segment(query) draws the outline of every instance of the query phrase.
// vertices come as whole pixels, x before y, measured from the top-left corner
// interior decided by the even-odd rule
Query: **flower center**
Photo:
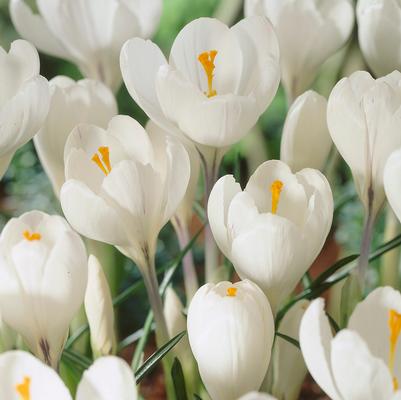
[[[399,336],[401,332],[401,315],[394,310],[392,308],[389,312],[388,324],[390,333],[389,338],[390,343],[389,360],[388,364],[392,375],[393,375],[393,380],[394,390],[398,390],[398,383],[397,379],[394,375],[394,371],[395,355],[397,343]]]
[[[237,293],[237,288],[233,287],[229,287],[226,292],[228,297],[235,297]]]
[[[199,61],[202,65],[206,74],[207,78],[208,86],[208,91],[204,93],[206,94],[208,98],[215,96],[217,93],[215,89],[213,89],[213,79],[214,75],[213,74],[215,67],[214,61],[217,54],[217,50],[210,50],[199,54],[198,59]]]
[[[105,146],[102,146],[98,148],[98,152],[93,155],[91,159],[101,170],[106,176],[110,173],[112,169],[110,161],[109,151],[109,147]]]
[[[37,241],[41,240],[41,234],[37,232],[32,232],[32,234],[29,230],[25,230],[23,233],[23,236],[26,240],[31,241]]]
[[[272,214],[276,214],[280,197],[280,195],[284,185],[282,181],[278,180],[275,180],[271,185],[270,190],[272,194],[272,201],[271,212]]]
[[[31,380],[29,377],[25,376],[22,383],[16,385],[15,387],[16,391],[19,395],[20,396],[20,400],[29,400],[31,399],[30,392],[30,386]]]

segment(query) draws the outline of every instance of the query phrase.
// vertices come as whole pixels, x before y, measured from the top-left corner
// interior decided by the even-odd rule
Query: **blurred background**
[[[40,165],[32,141],[18,151],[6,175],[0,184],[0,229],[10,217],[33,209],[37,209],[51,213],[61,213],[60,207],[52,191],[51,184]],[[333,154],[328,162],[325,174],[332,185],[336,206],[335,219],[332,233],[321,255],[311,270],[313,276],[334,262],[338,257],[359,251],[360,240],[363,221],[363,212],[362,207],[356,198],[350,172],[338,155]],[[281,87],[272,104],[260,119],[259,124],[242,142],[232,148],[225,158],[220,175],[232,172],[242,184],[247,182],[249,176],[259,164],[266,160],[279,158],[280,141],[281,133],[287,110],[287,104]],[[204,16],[214,16],[231,25],[243,17],[243,0],[164,0],[164,8],[159,29],[153,39],[167,55],[176,35],[187,23],[196,18]],[[313,86],[316,91],[327,97],[335,83],[342,77],[358,69],[367,69],[359,52],[355,31],[353,38],[345,48],[326,62]],[[118,333],[120,340],[140,328],[143,324],[149,306],[144,291],[118,309]],[[140,278],[139,273],[133,264],[113,250],[110,250],[115,263],[115,272],[111,279],[112,293],[116,294]],[[78,80],[82,77],[76,67],[68,62],[41,54],[41,74],[49,79],[59,75],[65,75]],[[157,264],[161,264],[172,259],[179,252],[177,241],[172,227],[168,225],[161,233],[158,247]],[[19,37],[11,24],[8,10],[8,0],[0,0],[0,45],[8,51],[10,43]],[[148,119],[131,98],[123,85],[117,95],[120,114],[127,114],[138,120],[143,125]],[[376,229],[373,248],[383,242],[384,216],[383,212]],[[374,263],[369,275],[373,285],[379,282],[378,265]],[[203,261],[203,256],[200,246],[194,247],[195,262],[200,266]],[[338,302],[335,289],[332,294],[332,316],[338,315]],[[175,287],[180,295],[183,295],[182,280],[179,272],[175,278]],[[200,225],[199,217],[194,216],[192,233],[196,232]],[[202,204],[200,186],[198,202]]]

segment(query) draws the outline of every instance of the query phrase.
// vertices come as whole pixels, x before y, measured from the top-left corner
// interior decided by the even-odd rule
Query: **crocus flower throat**
[[[388,364],[391,372],[393,376],[393,380],[394,390],[398,390],[398,382],[394,374],[394,369],[395,353],[398,340],[399,336],[401,332],[401,315],[394,310],[392,308],[389,312],[388,324],[390,333],[389,338],[390,343],[389,360]]]
[[[27,240],[32,242],[33,241],[37,241],[41,240],[41,234],[36,232],[32,232],[32,234],[29,230],[25,230],[23,233],[23,237]]]
[[[215,89],[213,89],[213,81],[214,75],[213,75],[215,67],[214,61],[217,54],[217,50],[210,50],[199,54],[198,59],[199,61],[202,65],[205,71],[207,77],[208,87],[208,91],[204,94],[209,98],[214,96],[218,94],[217,93]]]
[[[30,392],[30,385],[31,381],[30,377],[25,376],[22,383],[16,385],[15,387],[16,391],[19,395],[20,396],[20,400],[29,400],[31,399]]]
[[[112,169],[110,161],[109,151],[109,147],[105,146],[102,146],[98,148],[98,152],[93,155],[91,159],[101,170],[106,176],[110,173]]]

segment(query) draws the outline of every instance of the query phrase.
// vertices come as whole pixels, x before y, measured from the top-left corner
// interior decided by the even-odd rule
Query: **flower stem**
[[[368,194],[368,208],[365,217],[365,222],[363,230],[362,240],[360,250],[360,256],[358,262],[357,271],[360,289],[363,295],[366,284],[366,275],[368,267],[369,261],[369,256],[372,238],[373,232],[373,228],[375,219],[373,213],[373,196],[374,198],[373,190],[369,187]]]
[[[183,260],[183,269],[184,283],[187,303],[189,306],[189,303],[199,287],[199,284],[194,263],[193,258],[192,251],[188,251]],[[187,224],[180,221],[177,221],[174,225],[181,251],[185,248],[190,241],[189,233]]]

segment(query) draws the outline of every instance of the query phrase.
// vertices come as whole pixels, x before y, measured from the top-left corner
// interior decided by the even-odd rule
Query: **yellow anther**
[[[280,195],[284,185],[282,181],[278,180],[275,180],[271,185],[270,189],[272,196],[272,203],[271,210],[272,214],[276,214],[280,197]]]
[[[227,296],[231,297],[235,297],[237,292],[237,288],[233,287],[229,287],[228,289],[227,287]]]
[[[389,338],[390,343],[389,358],[389,368],[393,377],[393,383],[395,391],[398,387],[398,382],[394,375],[394,370],[395,356],[396,348],[399,336],[401,332],[401,314],[396,312],[395,310],[391,309],[389,312],[388,325],[390,333]]]
[[[36,232],[31,233],[30,231],[26,230],[23,232],[23,236],[26,240],[31,241],[37,241],[41,240],[41,234]]]
[[[106,176],[110,173],[112,169],[110,161],[109,148],[106,146],[102,146],[98,148],[98,152],[99,152],[101,156],[100,158],[98,153],[94,154],[91,159],[101,170]]]
[[[214,61],[217,54],[217,50],[211,50],[201,53],[198,57],[199,62],[201,63],[205,71],[207,77],[208,87],[208,91],[204,93],[209,97],[209,98],[214,96],[218,93],[213,88],[213,79],[214,75],[213,75],[215,67]]]
[[[15,387],[16,391],[19,395],[20,396],[20,400],[29,400],[31,399],[30,392],[30,386],[31,380],[29,377],[25,376],[22,383],[16,385]]]
[[[397,391],[399,387],[397,378],[393,377],[393,387],[394,391]]]

